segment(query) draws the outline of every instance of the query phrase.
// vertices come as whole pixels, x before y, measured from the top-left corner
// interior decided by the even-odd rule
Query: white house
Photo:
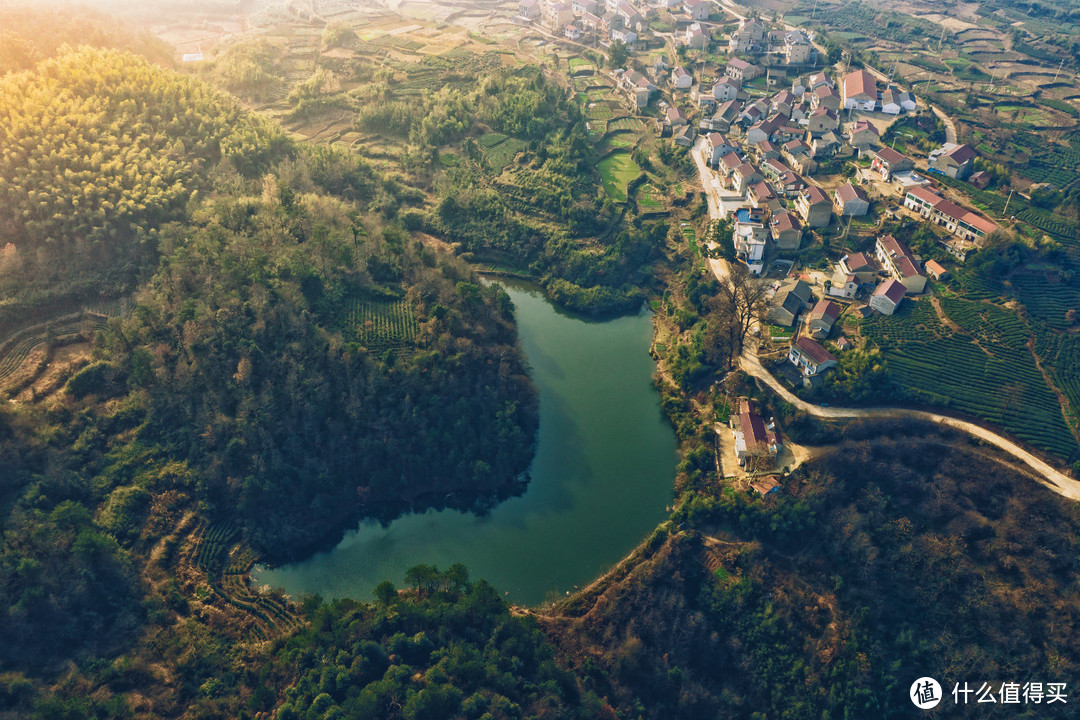
[[[686,90],[690,89],[693,83],[693,77],[684,67],[675,67],[671,73],[671,81],[675,88],[682,90]]]
[[[874,111],[878,100],[876,82],[871,74],[865,70],[856,70],[845,75],[843,81],[843,109],[852,109],[868,111]]]
[[[855,297],[859,286],[858,278],[852,274],[844,274],[837,265],[836,270],[830,279],[830,284],[827,291],[830,296],[850,299]]]
[[[899,115],[903,108],[900,102],[900,93],[892,88],[888,88],[881,93],[880,104],[880,108],[881,112],[891,115]]]
[[[730,76],[726,76],[713,85],[713,97],[718,102],[724,102],[736,99],[741,88],[741,83]]]
[[[918,260],[905,245],[889,234],[877,238],[875,245],[875,256],[885,270],[896,280],[902,284],[909,293],[922,293],[926,283],[926,277],[920,272]]]
[[[731,424],[736,458],[739,465],[744,466],[749,458],[766,457],[775,456],[780,450],[780,441],[775,432],[768,429],[763,420],[752,408],[748,400],[740,400],[738,416],[731,416]]]
[[[519,3],[519,8],[518,16],[526,20],[534,20],[541,17],[541,6],[539,0],[521,0]]]
[[[684,11],[689,15],[691,19],[696,21],[707,20],[711,13],[712,7],[711,3],[700,0],[685,0],[683,7]]]
[[[735,58],[729,61],[726,70],[726,74],[734,79],[742,82],[754,79],[762,74],[761,68],[738,58]]]
[[[716,166],[725,155],[734,152],[735,147],[724,135],[714,132],[707,135],[706,156],[710,165]]]
[[[612,30],[611,37],[613,41],[617,40],[623,42],[628,48],[632,49],[635,47],[637,39],[637,34],[632,31],[624,29],[619,30]]]
[[[869,307],[885,315],[892,315],[895,311],[906,294],[906,289],[900,281],[890,278],[879,285],[872,295],[869,301]]]
[[[704,31],[699,23],[693,23],[685,29],[684,41],[687,47],[694,49],[705,49],[708,44],[709,37]]]
[[[805,337],[800,337],[794,342],[789,351],[789,361],[797,367],[806,377],[811,377],[836,366],[836,359],[826,349],[813,339]]]
[[[863,216],[868,213],[870,204],[866,195],[849,181],[843,185],[834,192],[834,199],[838,216]]]
[[[747,265],[751,272],[758,274],[762,271],[767,232],[763,220],[763,214],[761,210],[748,208],[741,208],[736,213],[733,237],[737,257]]]

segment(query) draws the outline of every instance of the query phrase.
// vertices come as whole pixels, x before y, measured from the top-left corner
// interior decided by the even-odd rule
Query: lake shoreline
[[[540,393],[540,428],[529,483],[508,489],[524,491],[497,499],[439,498],[459,507],[410,512],[404,505],[393,509],[406,511],[391,521],[366,518],[332,547],[300,562],[255,568],[254,584],[275,586],[296,597],[309,594],[366,600],[377,583],[387,580],[400,585],[407,568],[422,563],[444,568],[458,561],[466,565],[473,577],[485,579],[519,605],[535,607],[591,582],[634,551],[666,518],[678,459],[676,438],[652,382],[656,366],[649,352],[655,331],[652,315],[646,311],[602,322],[568,312],[551,302],[541,286],[516,280],[500,281],[514,301],[520,341],[531,368],[530,374]]]

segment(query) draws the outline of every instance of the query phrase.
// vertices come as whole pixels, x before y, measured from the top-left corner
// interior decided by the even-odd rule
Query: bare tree
[[[769,309],[766,295],[768,288],[767,283],[751,274],[744,265],[733,263],[727,283],[721,284],[719,296],[731,316],[732,325],[729,332],[732,361],[741,354],[747,336],[757,323],[762,325]]]

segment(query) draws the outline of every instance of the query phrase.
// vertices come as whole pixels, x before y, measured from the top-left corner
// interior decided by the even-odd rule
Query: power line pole
[[[1003,211],[1003,216],[1007,216],[1007,211],[1012,197],[1015,192],[1015,189],[1011,190],[1011,191],[1006,204]]]
[[[1054,80],[1055,84],[1062,69],[1065,59],[1063,58],[1060,63],[1058,69],[1055,73]]]

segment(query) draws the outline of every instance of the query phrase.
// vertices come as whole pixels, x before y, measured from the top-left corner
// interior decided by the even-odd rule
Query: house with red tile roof
[[[838,264],[838,268],[844,275],[855,275],[859,282],[869,282],[873,281],[877,274],[879,268],[870,256],[861,252],[842,256]]]
[[[710,165],[715,166],[719,163],[724,156],[730,153],[734,153],[735,145],[724,135],[716,132],[708,133],[706,144],[706,156]]]
[[[943,148],[932,153],[928,163],[930,168],[950,177],[963,180],[969,176],[974,170],[974,161],[977,155],[976,151],[968,144],[954,145],[946,144]]]
[[[875,109],[878,99],[878,93],[875,79],[868,71],[860,69],[850,72],[844,76],[842,85],[843,97],[843,108],[870,111]]]
[[[870,206],[869,199],[863,191],[855,186],[849,181],[837,189],[834,193],[834,199],[837,211],[840,216],[863,216],[867,214]]]
[[[867,120],[859,120],[852,124],[845,133],[845,136],[852,147],[862,150],[869,148],[870,145],[879,141],[880,134],[875,125]]]
[[[886,234],[877,238],[875,245],[875,254],[878,261],[887,272],[895,279],[904,285],[906,291],[915,294],[923,292],[925,288],[926,278],[921,272],[919,261],[904,244],[890,234]]]
[[[943,266],[935,260],[931,259],[926,262],[924,266],[927,273],[936,280],[942,280],[947,279],[950,275],[949,271]]]
[[[915,187],[908,190],[905,196],[904,206],[914,211],[938,225],[944,227],[954,235],[970,242],[976,242],[998,229],[997,225],[975,213],[962,208],[947,200],[937,193],[924,187]]]
[[[900,281],[890,278],[879,285],[870,298],[869,305],[872,309],[886,315],[893,315],[906,293],[906,288]]]
[[[816,186],[810,186],[796,197],[795,207],[802,218],[805,225],[809,227],[826,227],[831,223],[832,209],[832,204],[822,190]]]
[[[765,496],[783,491],[778,479],[774,474],[754,479],[750,484],[751,488],[760,495]]]
[[[907,170],[912,170],[914,165],[911,159],[896,151],[888,147],[883,147],[872,154],[871,170],[877,171],[881,176],[884,181],[888,181],[893,174]]]
[[[726,70],[727,75],[741,82],[752,80],[762,74],[761,68],[753,64],[737,58],[733,58],[728,64]]]
[[[788,212],[778,212],[772,216],[769,226],[770,236],[777,250],[798,250],[801,244],[802,228],[794,215]]]
[[[792,345],[789,351],[788,359],[793,364],[807,377],[812,377],[836,366],[836,359],[818,342],[810,338],[800,336]]]
[[[755,458],[764,458],[773,457],[779,452],[781,445],[779,438],[775,431],[769,429],[759,414],[755,412],[749,400],[741,399],[739,403],[739,414],[731,418],[731,426],[735,444],[735,453],[738,464],[743,467],[748,460]]]

